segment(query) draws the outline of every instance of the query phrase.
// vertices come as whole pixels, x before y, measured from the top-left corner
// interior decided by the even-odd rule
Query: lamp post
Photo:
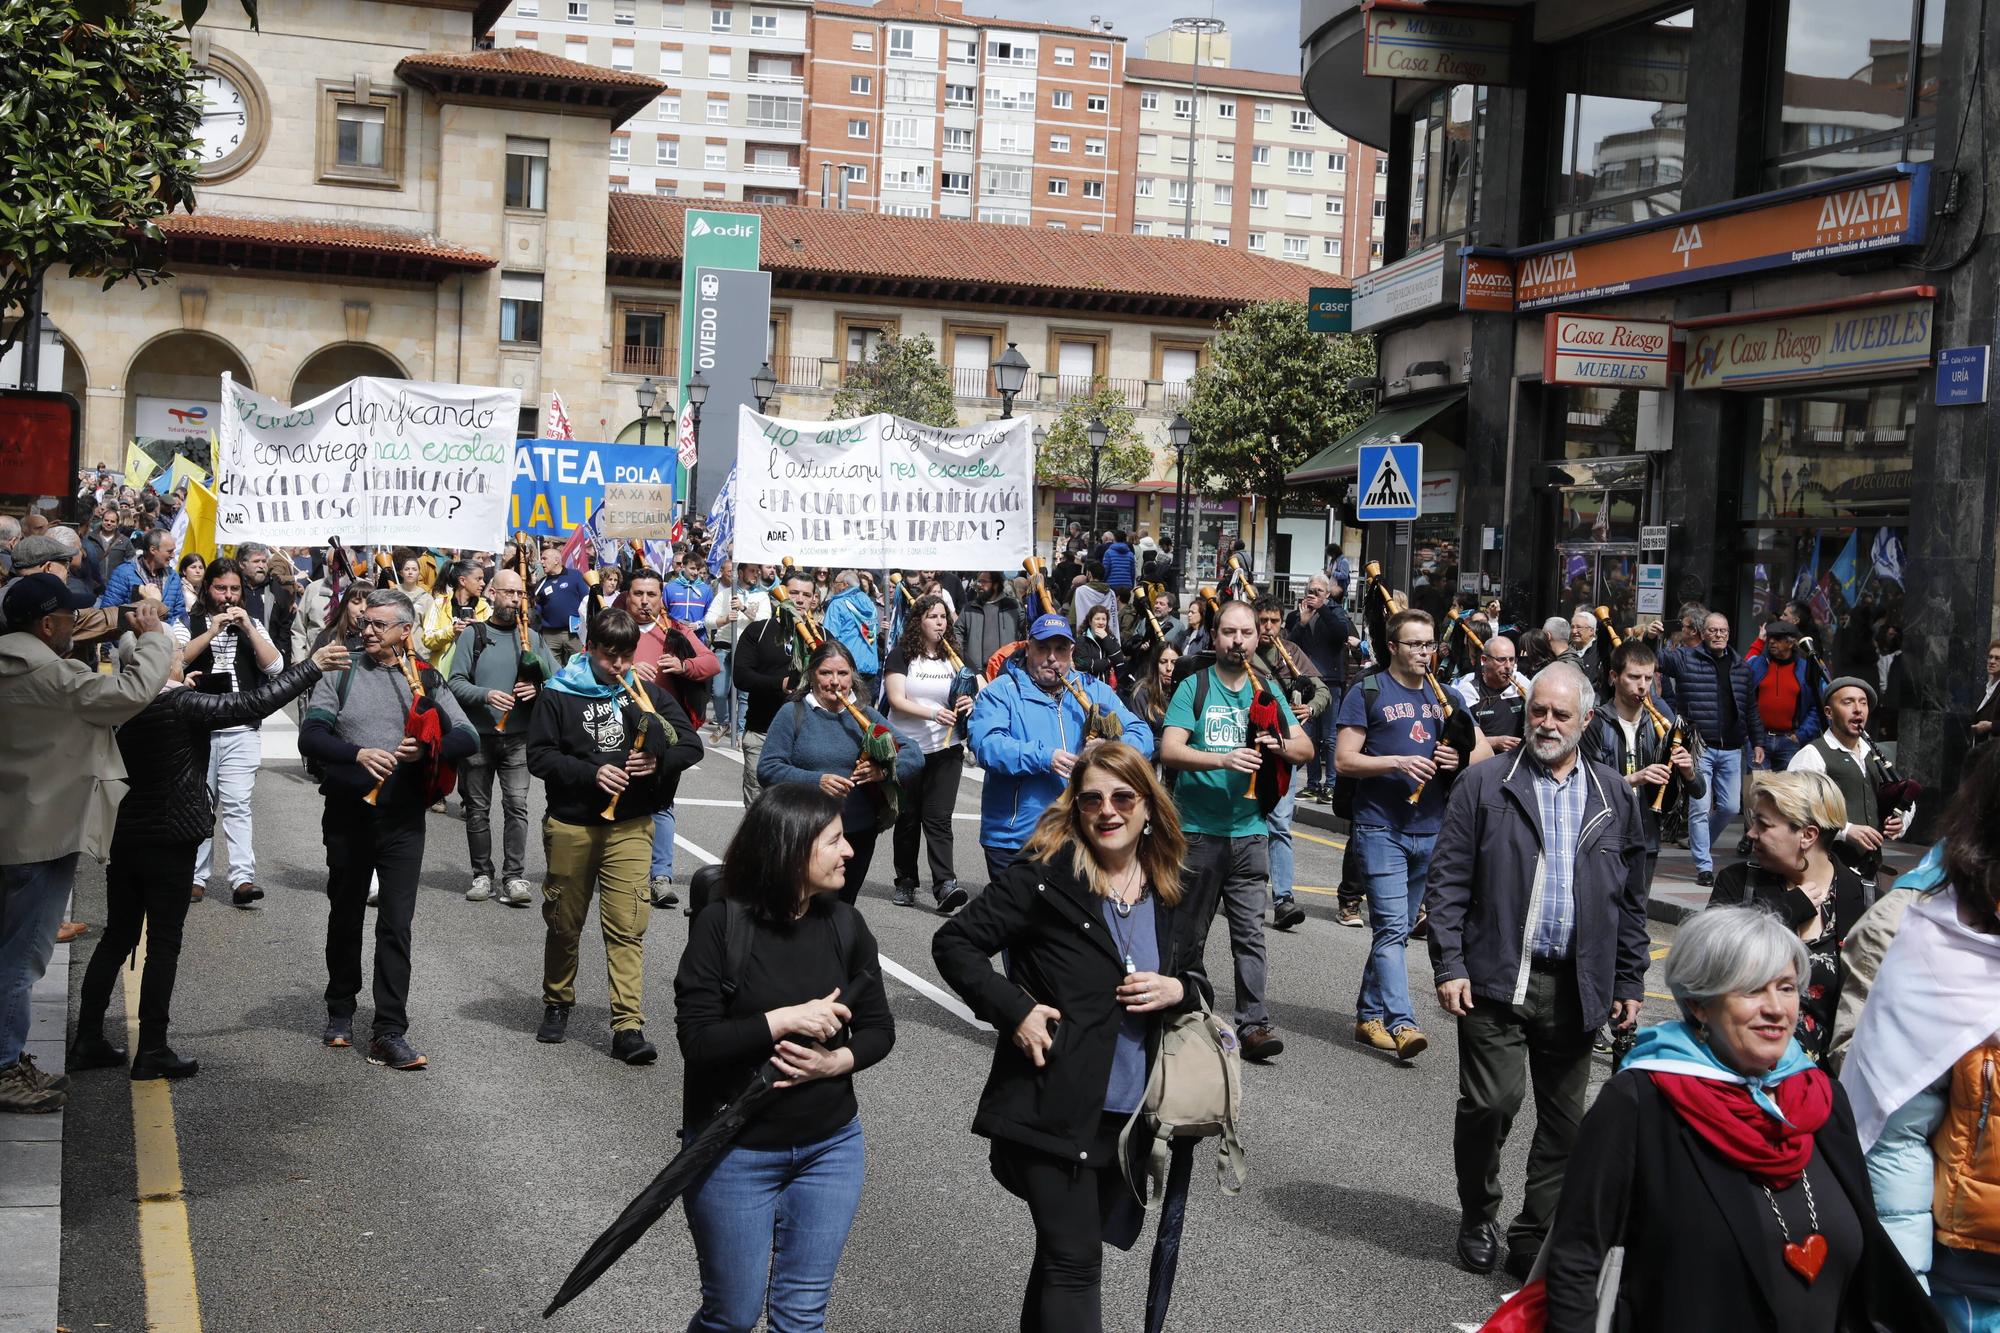
[[[1001,420],[1011,419],[1014,399],[1025,387],[1030,365],[1015,343],[1010,341],[1001,355],[992,365],[994,383],[1002,401]]]
[[[1212,17],[1192,17],[1173,20],[1171,31],[1192,36],[1190,115],[1189,119],[1187,196],[1184,202],[1184,239],[1194,239],[1192,228],[1196,182],[1196,154],[1199,113],[1199,63],[1202,38],[1223,32],[1225,23]]]
[[[1173,533],[1175,563],[1177,570],[1187,569],[1185,545],[1186,514],[1190,493],[1187,483],[1187,468],[1191,450],[1192,426],[1182,413],[1177,412],[1168,427],[1169,442],[1176,455],[1176,487],[1177,501],[1175,523]],[[1181,580],[1177,577],[1175,581],[1178,593]]]
[[[646,375],[634,392],[640,412],[640,432],[639,445],[643,448],[647,443],[647,432],[651,413],[657,398],[657,387],[652,377]]]
[[[1101,460],[1108,441],[1109,429],[1101,417],[1093,417],[1086,429],[1091,458],[1091,504],[1090,541],[1096,542],[1099,519],[1099,491]]]
[[[766,414],[766,409],[776,390],[777,384],[776,378],[767,360],[752,378],[752,390],[760,415]]]
[[[696,461],[689,466],[688,505],[689,520],[691,525],[698,498],[698,473],[702,408],[709,391],[708,384],[698,370],[685,386],[688,401],[691,407],[691,421]]]

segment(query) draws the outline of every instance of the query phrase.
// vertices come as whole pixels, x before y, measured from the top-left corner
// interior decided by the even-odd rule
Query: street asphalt
[[[673,1039],[672,979],[688,924],[677,909],[654,913],[647,943],[647,1029],[663,1053],[652,1068],[629,1068],[610,1058],[604,960],[593,913],[568,1043],[539,1046],[540,912],[465,901],[467,853],[458,812],[431,816],[416,926],[411,1038],[431,1059],[427,1072],[398,1073],[319,1045],[325,909],[318,795],[295,760],[267,759],[255,798],[260,910],[233,910],[220,884],[190,912],[172,1040],[203,1069],[171,1094],[203,1329],[263,1333],[528,1330],[578,1255],[675,1150],[681,1068]],[[1456,1035],[1432,996],[1421,944],[1410,953],[1418,1010],[1433,1047],[1408,1068],[1354,1044],[1350,1028],[1367,933],[1335,923],[1338,837],[1318,829],[1298,839],[1298,882],[1311,919],[1291,933],[1270,932],[1272,1012],[1288,1050],[1269,1067],[1246,1067],[1247,1187],[1227,1198],[1200,1151],[1170,1328],[1186,1333],[1475,1329],[1513,1284],[1463,1273],[1452,1261],[1457,1212],[1450,1160]],[[899,1035],[889,1059],[857,1080],[868,1147],[867,1185],[832,1295],[828,1328],[871,1332],[1013,1330],[1033,1243],[1026,1209],[994,1183],[969,1124],[995,1039],[938,998],[928,945],[938,917],[889,905],[890,848],[884,837],[861,905],[885,955],[933,993],[886,972]],[[132,1102],[122,1072],[77,1073],[64,1134],[61,1324],[65,1329],[145,1330],[147,1280],[139,1257]],[[597,1285],[546,1326],[558,1330],[680,1330],[698,1306],[698,1273],[684,1218],[677,1207]],[[718,751],[682,783],[677,878],[723,852],[739,820],[740,763]],[[1140,1328],[1151,1230],[1132,1253],[1106,1252],[1106,1328]],[[976,884],[978,782],[970,774],[960,792],[957,867]],[[1518,1117],[1503,1176],[1513,1206],[1534,1121],[1531,1103]],[[87,864],[78,878],[77,915],[102,926],[103,872]],[[1222,1004],[1230,1000],[1226,930],[1217,923],[1208,954]],[[73,989],[101,931],[72,948]],[[543,860],[533,837],[528,871],[538,886]],[[1669,1017],[1670,1003],[1653,998],[1646,1021]],[[1656,954],[1672,928],[1654,924]]]

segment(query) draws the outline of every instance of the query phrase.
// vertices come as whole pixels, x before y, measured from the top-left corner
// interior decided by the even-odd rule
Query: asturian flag
[[[1900,587],[1904,585],[1904,570],[1905,550],[1903,541],[1894,530],[1886,527],[1878,530],[1871,549],[1871,573]]]
[[[733,558],[733,536],[736,506],[737,467],[733,466],[713,504],[709,515],[708,526],[711,541],[707,564],[711,577],[718,576],[722,561]]]
[[[680,412],[677,429],[677,443],[679,458],[683,466],[693,468],[697,462],[697,451],[692,402],[683,405]]]
[[[552,390],[550,396],[550,407],[545,438],[560,440],[574,440],[573,427],[559,393]]]

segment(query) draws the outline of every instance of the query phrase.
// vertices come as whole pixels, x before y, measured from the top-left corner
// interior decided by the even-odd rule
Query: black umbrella
[[[1163,1333],[1177,1271],[1195,1148],[1198,1140],[1180,1137],[1169,1142],[1170,1164],[1162,1198],[1159,1225],[1150,1264],[1145,1326],[1146,1333]]]

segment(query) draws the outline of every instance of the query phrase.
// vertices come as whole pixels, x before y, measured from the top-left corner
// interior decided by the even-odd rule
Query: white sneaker
[[[504,881],[502,901],[511,906],[524,907],[532,904],[532,894],[530,882],[523,878],[511,878]]]
[[[476,902],[482,902],[488,900],[492,895],[492,878],[487,875],[474,875],[465,896],[467,901]]]

